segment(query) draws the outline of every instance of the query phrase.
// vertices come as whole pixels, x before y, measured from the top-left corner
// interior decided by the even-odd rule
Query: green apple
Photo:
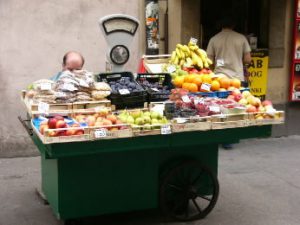
[[[155,118],[154,117],[151,121],[151,124],[154,125],[155,125],[159,124],[159,121]]]
[[[138,125],[143,125],[144,123],[144,119],[140,117],[139,117],[135,119],[135,124]]]
[[[143,113],[144,118],[146,116],[151,117],[151,113],[148,111],[147,111]]]
[[[135,119],[139,117],[141,117],[141,111],[139,110],[135,111],[134,111],[130,113],[133,118]]]
[[[151,130],[151,124],[147,123],[144,125],[144,130]]]
[[[159,115],[160,114],[154,111],[152,111],[151,114],[151,119],[158,119]]]
[[[135,121],[133,117],[132,116],[128,116],[126,122],[129,124],[134,124]]]
[[[143,119],[145,123],[151,123],[151,117],[149,116],[145,116],[145,115],[144,113]]]

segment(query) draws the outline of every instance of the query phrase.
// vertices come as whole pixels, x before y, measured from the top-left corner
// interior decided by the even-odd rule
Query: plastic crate
[[[230,95],[230,91],[218,91],[216,92],[217,96],[217,97],[222,98],[226,98]]]
[[[153,102],[164,101],[169,99],[170,91],[174,87],[171,81],[172,80],[170,74],[168,73],[138,73],[137,76],[137,82],[141,84],[146,90],[148,94],[148,102]],[[146,80],[150,83],[153,83],[158,82],[160,85],[165,86],[167,87],[168,93],[164,93],[158,92],[149,88],[142,84],[142,83],[145,79]]]
[[[108,98],[111,100],[111,104],[116,106],[116,109],[133,108],[139,107],[143,107],[145,102],[147,102],[147,94],[146,90],[142,89],[144,90],[137,92],[132,92],[129,94],[124,95],[112,93]],[[97,75],[96,76],[96,80],[99,82],[106,82],[108,83],[112,81],[116,81],[121,79],[123,77],[129,77],[131,81],[137,83],[134,79],[133,73],[129,72],[116,72],[114,73],[101,73]]]
[[[193,95],[205,97],[217,97],[217,93],[215,92],[198,92],[190,94]]]

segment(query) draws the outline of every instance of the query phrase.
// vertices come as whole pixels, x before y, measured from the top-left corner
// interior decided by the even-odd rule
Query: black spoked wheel
[[[160,207],[165,214],[175,219],[183,221],[190,221],[204,218],[214,207],[218,198],[219,188],[218,180],[211,170],[201,165],[196,161],[186,161],[170,170],[162,181],[160,189]]]

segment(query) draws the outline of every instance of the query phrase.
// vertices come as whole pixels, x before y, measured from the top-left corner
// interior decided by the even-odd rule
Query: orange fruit
[[[189,90],[189,87],[190,83],[183,83],[182,86],[183,89]]]
[[[220,89],[220,85],[219,81],[215,80],[214,79],[211,83],[211,90],[214,91],[218,91]]]
[[[173,83],[176,87],[181,88],[184,82],[184,77],[182,76],[177,76],[173,81]]]
[[[224,77],[220,79],[220,84],[221,88],[225,88],[225,89],[229,88],[230,84],[231,83],[229,78],[225,77]]]
[[[232,86],[239,89],[241,86],[241,81],[239,79],[235,78],[231,80],[231,86]]]
[[[191,92],[197,92],[198,91],[198,87],[197,84],[191,83],[190,83],[188,87],[188,90]]]
[[[201,86],[202,82],[202,80],[200,76],[198,75],[199,76],[195,76],[195,78],[194,78],[192,83],[197,84],[195,85]]]
[[[195,75],[193,74],[188,74],[190,75],[186,75],[184,79],[184,82],[188,83],[192,83],[194,78],[195,78]]]
[[[202,81],[203,83],[207,83],[210,84],[212,80],[211,76],[207,74],[204,74],[202,77]]]

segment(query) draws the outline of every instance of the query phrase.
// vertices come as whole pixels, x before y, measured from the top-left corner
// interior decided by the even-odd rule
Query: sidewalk
[[[300,171],[300,136],[291,136],[286,138],[255,139],[243,141],[230,151],[220,150],[219,163],[220,196],[215,209],[203,220],[187,223],[174,222],[167,224],[178,225],[300,225],[300,181],[299,177]],[[42,203],[35,193],[35,189],[40,183],[40,157],[27,158],[0,159],[0,225],[56,225],[60,224],[52,214],[50,207]],[[149,225],[166,224],[154,211],[148,212],[134,213],[89,219],[83,225],[97,225],[101,224],[112,225]]]

